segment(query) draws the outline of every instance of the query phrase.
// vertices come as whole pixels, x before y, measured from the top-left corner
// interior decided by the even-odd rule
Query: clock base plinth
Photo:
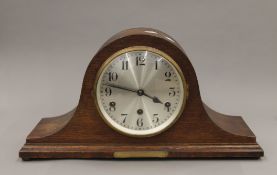
[[[76,111],[74,110],[66,114],[58,117],[48,118],[43,118],[33,130],[27,138],[26,144],[22,148],[19,153],[19,155],[23,160],[42,159],[56,159],[73,158],[96,159],[127,158],[177,158],[175,159],[205,158],[258,158],[262,157],[264,153],[261,147],[254,141],[240,143],[240,140],[229,142],[231,143],[210,143],[206,142],[200,143],[188,143],[185,139],[182,143],[179,139],[179,143],[173,143],[159,144],[154,142],[148,144],[146,143],[142,145],[140,144],[128,143],[124,144],[114,143],[104,144],[94,143],[68,143],[59,139],[55,140],[58,142],[48,141],[43,139],[48,137],[61,130],[70,122]],[[236,131],[236,134],[240,134],[246,137],[255,137],[241,117],[233,117],[220,114],[213,111],[206,106],[205,108],[213,122],[221,128],[232,132]]]
[[[172,145],[141,146],[137,145],[128,146],[120,145],[103,145],[99,146],[95,145],[87,145],[65,144],[42,144],[44,145],[36,144],[27,144],[20,150],[20,156],[23,160],[42,159],[62,159],[66,158],[97,159],[126,158],[174,158],[178,159],[185,158],[250,158],[259,158],[264,155],[259,145],[255,144],[235,144],[231,145],[225,144],[202,144]]]

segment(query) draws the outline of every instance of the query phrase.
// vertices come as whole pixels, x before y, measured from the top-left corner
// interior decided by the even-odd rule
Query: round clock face
[[[111,127],[120,132],[132,136],[151,136],[162,132],[176,121],[182,111],[186,101],[187,93],[187,85],[180,69],[173,59],[161,51],[153,48],[141,46],[136,46],[121,50],[110,57],[102,66],[97,76],[96,89],[97,105],[103,118]]]

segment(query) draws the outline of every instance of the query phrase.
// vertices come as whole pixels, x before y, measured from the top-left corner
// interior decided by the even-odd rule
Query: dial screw
[[[166,102],[165,105],[165,107],[170,107],[171,106],[170,102]]]
[[[143,110],[142,109],[138,109],[137,112],[137,114],[141,115],[142,113],[143,115]]]
[[[115,107],[115,102],[110,102],[109,105],[113,107],[114,105]]]
[[[138,95],[140,96],[144,95],[144,91],[141,89],[140,88],[137,92]]]

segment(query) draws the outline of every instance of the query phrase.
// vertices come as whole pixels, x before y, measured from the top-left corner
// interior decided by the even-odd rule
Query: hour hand
[[[158,98],[154,96],[153,99],[154,104],[155,103],[159,103],[163,104]]]
[[[144,94],[144,95],[152,99],[154,103],[159,103],[163,104],[158,97],[154,96],[153,97],[145,93]]]

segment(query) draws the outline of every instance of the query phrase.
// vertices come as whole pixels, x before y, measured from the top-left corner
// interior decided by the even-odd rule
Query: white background
[[[268,175],[277,173],[277,135],[277,19],[277,2],[273,0],[217,0],[161,1],[145,0],[137,1],[125,0],[109,1],[103,0],[96,2],[89,0],[54,0],[0,0],[0,174],[53,174],[83,174],[144,174],[210,174],[214,175],[231,174],[264,174]],[[18,151],[25,142],[25,138],[42,117],[49,117],[63,114],[76,106],[79,98],[83,76],[87,66],[93,56],[102,44],[114,34],[124,29],[132,27],[151,27],[164,31],[173,37],[183,46],[195,69],[198,77],[202,98],[212,108],[222,113],[234,115],[241,115],[256,135],[259,143],[265,151],[265,157],[259,160],[197,160],[141,161],[61,160],[23,162],[18,157]]]

